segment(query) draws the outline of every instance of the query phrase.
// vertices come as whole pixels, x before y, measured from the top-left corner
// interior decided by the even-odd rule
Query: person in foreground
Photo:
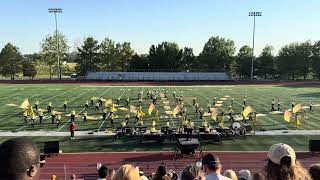
[[[130,164],[126,164],[122,166],[117,170],[112,178],[112,180],[140,180],[139,171],[138,169]]]
[[[214,154],[208,153],[202,159],[202,166],[204,171],[206,175],[206,180],[230,180],[230,179],[226,177],[221,175],[222,167],[222,166],[218,157],[213,155]]]
[[[266,166],[265,167],[266,178],[269,180],[309,180],[311,179],[306,169],[304,169],[296,159],[296,155],[294,150],[288,145],[287,144],[279,143],[280,144],[275,144],[271,146],[268,154],[268,162]]]
[[[0,147],[0,180],[38,180],[40,172],[40,153],[38,148],[36,144],[30,139],[22,137],[23,138],[16,138],[8,140],[2,143]]]
[[[194,165],[189,165],[191,166],[187,166],[181,173],[181,175],[180,180],[205,180],[205,178],[204,174],[199,168]]]

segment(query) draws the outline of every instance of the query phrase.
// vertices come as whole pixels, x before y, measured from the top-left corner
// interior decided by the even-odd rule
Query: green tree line
[[[89,37],[85,38],[81,46],[77,47],[75,51],[71,52],[69,47],[67,38],[60,32],[57,34],[48,35],[41,41],[41,51],[33,54],[26,55],[22,55],[19,48],[8,42],[2,49],[0,55],[0,75],[14,79],[18,73],[31,78],[36,76],[40,66],[44,66],[48,67],[48,74],[51,76],[58,73],[57,56],[59,55],[62,68],[66,68],[62,72],[66,73],[67,69],[61,62],[74,62],[76,65],[73,71],[84,77],[88,72],[105,71],[148,71],[152,70],[157,71],[197,71],[226,72],[234,78],[241,79],[249,79],[251,72],[251,64],[253,52],[252,48],[247,45],[241,46],[236,54],[236,45],[233,40],[217,36],[210,38],[204,45],[203,49],[198,56],[194,55],[192,47],[180,47],[177,43],[164,41],[164,42],[150,46],[149,53],[140,55],[136,53],[129,42],[116,42],[109,38],[105,38],[100,42],[93,37]],[[261,79],[320,79],[320,41],[313,43],[307,41],[305,42],[296,42],[284,45],[276,55],[272,46],[266,45],[258,56],[254,57],[254,77]]]

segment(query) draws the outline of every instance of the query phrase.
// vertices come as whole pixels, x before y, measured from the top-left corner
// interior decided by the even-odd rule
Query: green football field
[[[293,99],[298,103],[308,106],[310,100],[315,104],[320,104],[320,92],[318,87],[288,87],[265,85],[246,85],[204,86],[110,86],[77,84],[73,85],[53,84],[47,84],[33,85],[25,84],[21,85],[7,84],[2,84],[0,87],[0,130],[11,131],[32,131],[39,130],[68,131],[69,117],[65,114],[69,114],[71,109],[75,109],[77,113],[83,112],[85,102],[93,96],[97,98],[101,96],[106,99],[110,98],[114,100],[121,98],[120,107],[125,106],[125,99],[130,96],[130,105],[138,106],[137,92],[141,88],[144,92],[143,106],[145,114],[152,100],[146,99],[146,91],[158,89],[161,92],[168,91],[168,99],[170,103],[171,110],[176,106],[172,94],[174,90],[178,94],[182,91],[188,116],[194,121],[196,126],[200,126],[202,122],[191,105],[193,96],[197,97],[198,104],[206,111],[208,102],[212,102],[214,96],[218,99],[227,95],[231,97],[224,101],[223,106],[217,110],[226,112],[230,103],[230,99],[234,97],[234,114],[240,114],[242,110],[243,95],[247,97],[247,104],[252,106],[257,113],[266,114],[265,116],[258,117],[257,129],[295,129],[293,122],[288,123],[283,120],[283,115],[275,114],[270,113],[272,98],[280,99],[282,110],[291,108],[291,102]],[[64,100],[68,100],[68,107],[67,112],[62,115],[62,120],[58,129],[55,124],[51,124],[51,114],[45,114],[44,124],[40,125],[37,120],[34,128],[24,122],[21,108],[8,105],[9,104],[15,104],[20,105],[26,97],[32,105],[36,100],[40,101],[39,107],[45,109],[50,101],[52,102],[54,110],[62,112]],[[96,120],[90,120],[85,124],[80,117],[76,119],[78,127],[77,130],[96,131],[110,130],[112,129],[108,120],[104,121],[100,119]],[[314,111],[310,112],[305,108],[305,118],[298,129],[320,129],[320,115],[319,113],[320,107],[314,107]],[[165,110],[161,99],[159,97],[157,105],[159,111],[160,119],[157,123],[157,130],[169,120],[171,126],[177,126],[181,123],[179,118],[173,118],[165,114]],[[116,126],[120,126],[120,123],[127,113],[127,112],[119,110],[115,112],[116,117],[115,122]],[[90,107],[88,111],[88,115],[98,117],[102,116],[102,109],[98,112],[94,111],[94,107]],[[147,115],[144,118],[145,125],[151,125],[151,119],[155,117],[153,113],[151,116]],[[134,116],[132,113],[129,126],[134,126]],[[207,118],[212,126],[219,124],[210,118]],[[225,126],[229,125],[226,120]]]

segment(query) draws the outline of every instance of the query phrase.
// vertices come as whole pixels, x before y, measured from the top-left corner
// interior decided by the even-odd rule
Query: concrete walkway
[[[0,137],[17,136],[33,136],[42,137],[46,136],[50,137],[55,136],[70,136],[70,133],[68,132],[47,131],[24,131],[14,132],[4,131],[0,131]],[[284,136],[297,135],[320,135],[320,130],[272,130],[268,131],[258,131],[254,134],[259,136],[266,135],[280,135]],[[115,135],[115,133],[102,131],[92,133],[92,131],[75,131],[75,136],[106,136]],[[246,135],[253,135],[253,133],[249,133]]]

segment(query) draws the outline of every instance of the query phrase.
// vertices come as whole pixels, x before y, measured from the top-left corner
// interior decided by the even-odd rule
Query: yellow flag
[[[25,99],[22,103],[20,107],[24,109],[28,109],[30,105],[29,100],[27,99]]]
[[[253,110],[251,106],[247,106],[244,110],[243,112],[243,116],[246,117],[252,112],[253,112]]]
[[[154,103],[150,104],[148,111],[148,114],[151,115],[152,111],[156,108],[154,104],[152,104]]]
[[[290,122],[291,114],[291,112],[287,111],[285,111],[284,116],[284,120],[288,122]]]
[[[30,115],[34,114],[34,112],[32,107],[31,105],[28,111],[29,116],[32,116]]]
[[[299,126],[301,124],[302,120],[302,115],[298,115],[296,121],[296,125]]]
[[[114,112],[118,110],[115,108],[115,104],[112,104],[112,112]]]
[[[174,109],[173,111],[173,115],[174,115],[178,114],[181,110],[178,104]]]
[[[141,109],[138,113],[139,118],[140,117],[144,117],[145,115],[145,114]]]
[[[210,108],[211,114],[211,118],[216,121],[217,119],[217,109],[215,108]]]
[[[301,110],[302,106],[301,104],[298,104],[294,106],[292,110],[293,113],[295,113]]]

